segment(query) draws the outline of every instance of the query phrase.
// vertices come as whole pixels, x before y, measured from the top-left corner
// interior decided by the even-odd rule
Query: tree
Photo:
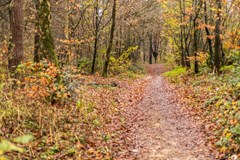
[[[159,46],[158,41],[159,38],[158,35],[159,37],[158,33],[155,33],[153,43],[153,54],[155,61],[155,63],[157,63],[158,55],[158,44]]]
[[[149,35],[149,64],[152,64],[153,50],[153,43],[152,45],[153,41],[153,38],[151,32]]]
[[[107,10],[108,5],[109,1],[102,1],[100,4],[99,0],[95,0],[93,4],[94,8],[94,14],[93,14],[95,18],[95,21],[93,22],[95,26],[93,27],[95,27],[93,32],[94,38],[93,57],[92,65],[91,69],[91,73],[94,74],[95,70],[96,61],[97,57],[98,48],[98,44],[100,36],[100,31],[105,28],[107,24],[104,24],[102,27],[101,24],[103,20],[104,15],[105,17],[105,13]],[[101,5],[100,5],[101,3],[103,7],[101,9]]]
[[[37,0],[40,1],[35,4],[37,4],[36,7],[39,3],[39,8],[37,7],[37,22],[37,33],[39,36],[39,37],[35,35],[35,54],[36,57],[40,57],[38,58],[40,59],[36,58],[36,62],[37,61],[44,59],[48,60],[55,64],[57,67],[58,65],[58,59],[56,54],[54,50],[54,40],[52,36],[51,25],[51,13],[50,6],[51,8],[50,0]],[[39,40],[36,39],[37,38],[39,38]]]
[[[39,42],[40,38],[40,29],[39,24],[40,26],[39,21],[39,12],[38,14],[40,7],[39,9],[40,5],[40,1],[39,0],[35,0],[34,3],[36,12],[35,15],[35,29],[36,29],[34,37],[34,62],[35,62],[39,63],[40,61],[39,50],[40,40]]]
[[[198,20],[200,12],[202,5],[202,1],[194,0],[193,3],[195,11],[195,18],[194,16],[193,21],[194,37],[193,47],[194,53],[194,72],[197,73],[199,72],[198,59],[198,50],[199,46],[198,48],[199,43],[198,41],[199,37],[198,39],[199,35],[199,28],[198,30],[199,24]]]
[[[222,10],[221,0],[216,0],[217,8],[217,17],[215,25],[215,46],[214,63],[214,72],[218,74],[219,74],[220,67],[220,63],[221,47],[221,36],[220,38],[221,32],[221,8]]]
[[[22,6],[23,8],[22,0],[13,0],[11,5],[10,8],[10,24],[11,36],[9,49],[8,66],[10,70],[10,71],[14,72],[17,66],[22,62],[24,53],[23,50],[23,11]]]
[[[208,15],[207,8],[207,4],[206,0],[204,0],[204,14],[205,28],[206,33],[207,37],[208,48],[209,48],[210,63],[207,64],[212,65],[213,63],[213,52],[212,41],[210,37],[211,33],[210,35],[210,31],[208,27]]]
[[[110,56],[112,49],[114,35],[115,27],[116,14],[116,10],[117,0],[113,0],[112,15],[112,22],[110,34],[109,43],[106,53],[106,58],[103,71],[103,77],[105,77],[105,79],[108,75],[108,70],[110,58]]]
[[[184,39],[183,35],[184,37],[183,32],[184,28],[183,21],[183,17],[182,15],[184,14],[180,14],[180,24],[181,22],[180,27],[180,46],[181,60],[181,64],[184,68],[186,65],[185,54],[184,43]],[[180,12],[182,12],[182,0],[180,0],[179,3]]]
[[[97,54],[98,39],[99,33],[99,29],[100,25],[99,18],[99,4],[98,0],[95,0],[95,6],[94,4],[95,12],[95,28],[94,37],[95,35],[94,42],[94,47],[93,60],[92,64],[91,73],[94,74],[95,70],[95,66]]]

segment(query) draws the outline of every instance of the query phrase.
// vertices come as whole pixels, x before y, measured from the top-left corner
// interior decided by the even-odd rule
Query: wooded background
[[[72,65],[79,67],[83,65],[89,69],[92,74],[98,71],[103,70],[105,61],[108,62],[111,56],[118,58],[131,47],[137,47],[128,58],[135,62],[147,62],[152,63],[152,59],[168,60],[172,57],[178,63],[189,68],[192,61],[197,74],[198,70],[198,64],[202,56],[207,58],[207,65],[214,67],[215,71],[219,72],[220,66],[230,62],[232,58],[239,57],[239,0],[174,0],[170,1],[166,0],[132,0],[128,1],[122,0],[115,1],[103,0],[86,0],[56,1],[44,0],[40,1],[36,0],[32,1],[24,0],[2,0],[0,11],[1,29],[0,33],[1,47],[1,67],[8,66],[9,69],[16,67],[23,61],[34,60],[36,63],[43,59],[47,59],[53,61],[57,66]],[[113,27],[114,36],[111,36],[111,27]],[[115,5],[116,15],[113,11]]]

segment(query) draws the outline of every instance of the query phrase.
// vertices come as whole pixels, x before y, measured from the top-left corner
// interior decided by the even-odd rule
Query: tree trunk
[[[123,35],[122,30],[122,25],[120,25],[120,33],[119,37],[120,35],[119,40],[119,44],[118,55],[120,58],[122,51],[122,40],[123,36],[122,33]]]
[[[220,68],[220,64],[221,48],[221,36],[220,38],[221,32],[221,7],[222,9],[221,4],[221,0],[216,0],[217,6],[217,17],[215,27],[215,46],[214,63],[214,73],[220,74],[219,73]]]
[[[191,68],[191,64],[189,58],[190,57],[189,50],[188,39],[190,36],[186,32],[187,27],[184,25],[183,28],[184,46],[184,58],[185,64],[187,68]],[[186,19],[186,2],[187,1],[183,0],[183,18],[185,22]],[[191,25],[191,20],[190,23]],[[191,39],[190,40],[191,42]],[[189,43],[190,45],[190,42]]]
[[[35,27],[36,29],[34,39],[34,62],[40,63],[38,62],[40,62],[39,51],[40,40],[40,36],[39,33],[40,35],[39,26],[39,19],[38,15],[40,4],[39,0],[35,0],[35,7],[36,11],[35,18],[36,16],[35,23]]]
[[[194,72],[197,73],[199,72],[198,63],[197,57],[198,51],[198,34],[197,36],[198,32],[196,28],[198,26],[195,18],[194,23],[194,47],[193,45],[194,51]]]
[[[143,55],[143,59],[144,65],[146,61],[146,57],[145,44],[145,40],[143,38],[142,47]]]
[[[105,65],[104,63],[103,77],[107,78],[106,77],[108,76],[108,68],[110,59],[110,55],[112,50],[113,41],[114,37],[115,26],[116,16],[116,10],[117,0],[113,0],[112,16],[112,22],[110,34],[109,44],[107,49],[106,56]]]
[[[180,50],[181,54],[181,63],[182,67],[185,67],[186,66],[185,62],[185,58],[184,45],[183,46],[184,42],[183,31],[184,27],[183,29],[183,24],[181,23],[183,23],[182,8],[182,0],[179,1],[180,13],[181,11],[180,16],[180,20],[181,24],[180,29],[180,43],[181,41],[180,46],[180,48],[181,52]]]
[[[37,27],[38,27],[39,33],[39,58],[40,60],[45,59],[50,61],[56,65],[58,68],[58,59],[56,54],[54,50],[54,40],[52,36],[51,27],[51,21],[50,16],[51,18],[50,4],[50,0],[41,0],[40,2],[40,6],[38,12],[38,21],[39,23]]]
[[[205,0],[204,3],[204,9],[205,15],[204,20],[205,18],[205,25],[206,25],[205,29],[207,36],[207,40],[209,48],[209,51],[210,61],[209,65],[212,65],[213,63],[213,55],[212,40],[210,38],[210,32],[207,26],[208,24],[207,8],[207,4]]]
[[[11,72],[14,72],[17,66],[22,62],[24,54],[23,49],[23,8],[22,10],[23,3],[22,5],[22,0],[13,0],[10,9],[10,23],[11,37],[12,35],[10,42],[11,43],[9,48],[8,67]]]
[[[154,35],[153,48],[153,54],[155,61],[155,63],[157,63],[158,53],[158,41],[157,43],[158,39],[158,34],[156,33],[155,37]]]
[[[152,45],[152,34],[149,34],[149,64],[152,64],[153,48]]]
[[[98,43],[99,26],[99,7],[98,0],[96,0],[95,9],[95,33],[94,37],[95,35],[94,42],[94,48],[93,59],[92,63],[91,74],[94,74],[95,72],[95,67],[97,55]]]
[[[194,52],[194,71],[195,73],[199,73],[198,56],[197,58],[198,50],[198,42],[199,44],[198,39],[199,31],[197,27],[199,26],[198,18],[199,16],[200,9],[202,5],[202,1],[200,0],[198,3],[198,0],[194,0],[193,3],[194,3],[195,13],[195,17],[193,21],[194,37],[194,42],[193,46]]]

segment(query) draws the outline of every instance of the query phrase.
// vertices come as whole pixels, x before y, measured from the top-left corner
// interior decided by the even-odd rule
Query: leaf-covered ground
[[[123,159],[128,151],[128,147],[131,143],[126,134],[128,129],[126,126],[126,112],[140,101],[142,97],[142,93],[144,88],[148,81],[143,78],[126,78],[118,76],[114,78],[104,79],[99,76],[89,76],[77,75],[71,78],[74,79],[74,85],[75,93],[74,100],[61,105],[53,105],[41,103],[27,98],[27,96],[18,91],[14,93],[4,93],[3,102],[0,107],[0,138],[6,139],[10,140],[18,136],[26,134],[34,135],[35,138],[30,145],[22,145],[27,149],[25,153],[8,153],[7,156],[10,159],[52,159],[84,159],[88,160],[99,159]],[[13,101],[10,96],[15,97]]]
[[[152,65],[147,68],[150,75],[142,76],[131,75],[131,78],[121,75],[111,78],[105,79],[100,76],[86,76],[79,74],[71,77],[71,85],[72,99],[61,101],[61,97],[65,99],[67,95],[59,93],[60,102],[53,104],[45,103],[37,99],[46,91],[45,78],[32,78],[27,81],[38,85],[38,89],[31,87],[29,95],[27,88],[18,88],[13,92],[6,87],[6,83],[2,83],[0,93],[0,139],[6,139],[14,142],[14,138],[24,135],[32,135],[36,138],[29,144],[22,144],[18,146],[26,148],[26,152],[22,153],[12,152],[5,155],[10,159],[30,159],[53,160],[57,159],[108,160],[112,159],[121,160],[139,159],[144,160],[172,160],[176,159],[187,160],[195,160],[234,159],[239,156],[239,78],[234,75],[235,71],[220,77],[205,73],[194,75],[180,68],[166,74],[168,81],[161,74],[166,71],[164,65]],[[66,91],[66,89],[60,86],[60,91]],[[173,86],[168,80],[175,83]],[[34,91],[39,94],[32,94]]]
[[[208,143],[207,143],[213,154],[217,159],[240,159],[240,90],[240,70],[239,66],[227,66],[221,69],[222,74],[219,76],[214,75],[210,69],[206,67],[202,69],[200,74],[194,74],[182,68],[178,68],[165,74],[170,81],[174,83],[174,89],[179,96],[182,104],[196,120],[202,124],[201,127],[204,131]]]
[[[206,144],[206,140],[198,122],[194,120],[179,102],[179,96],[175,92],[174,88],[159,74],[165,71],[163,65],[153,65],[148,67],[151,74],[149,77],[151,83],[145,88],[145,95],[143,99],[137,107],[131,110],[129,114],[132,126],[129,135],[131,135],[134,143],[132,150],[132,159],[147,160],[215,160]]]

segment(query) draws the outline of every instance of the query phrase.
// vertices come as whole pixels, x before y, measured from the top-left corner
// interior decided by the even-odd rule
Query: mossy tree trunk
[[[37,0],[36,2],[37,14],[36,19],[37,17],[36,24],[36,28],[37,32],[35,36],[35,38],[39,38],[40,39],[35,39],[35,56],[39,58],[38,61],[44,59],[48,60],[55,64],[58,68],[58,59],[57,55],[54,50],[54,40],[52,36],[51,27],[51,13],[50,9],[51,5],[50,4],[50,0]]]

